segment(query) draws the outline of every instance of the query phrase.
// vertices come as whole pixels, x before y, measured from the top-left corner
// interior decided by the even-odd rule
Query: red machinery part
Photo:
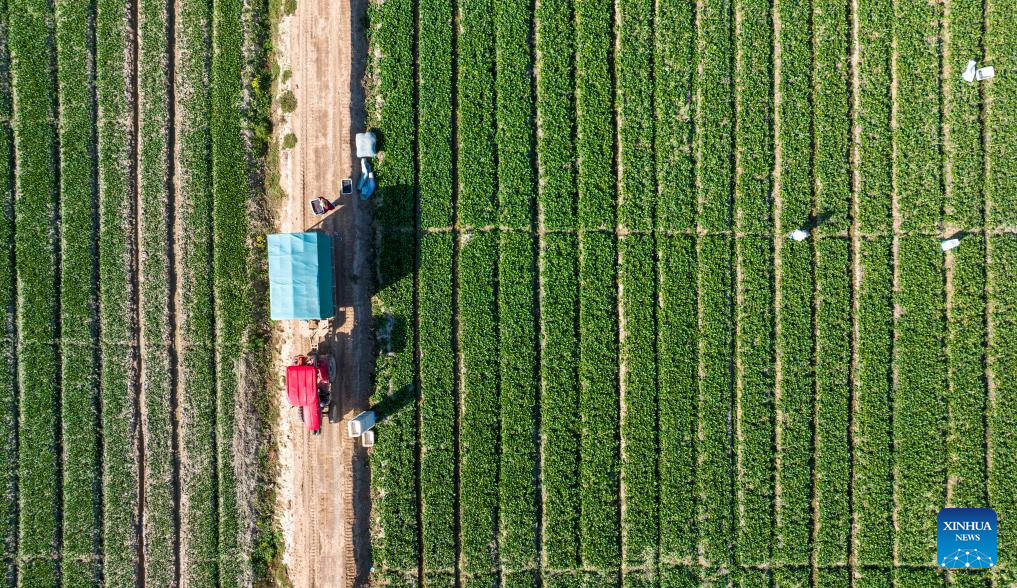
[[[307,428],[312,431],[316,431],[320,428],[321,416],[320,407],[318,403],[317,368],[314,366],[306,365],[293,365],[287,366],[286,375],[287,397],[291,405],[295,406],[304,407],[304,418]]]

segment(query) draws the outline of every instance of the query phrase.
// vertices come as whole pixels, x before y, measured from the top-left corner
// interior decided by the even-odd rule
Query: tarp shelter
[[[271,316],[272,320],[316,320],[330,317],[334,315],[332,250],[331,239],[327,234],[315,232],[274,234],[268,236],[268,246]]]

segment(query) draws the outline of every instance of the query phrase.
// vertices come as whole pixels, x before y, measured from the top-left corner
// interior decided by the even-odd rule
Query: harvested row
[[[581,536],[580,553],[584,568],[607,572],[617,570],[621,564],[619,518],[619,449],[617,441],[619,424],[617,290],[615,278],[616,244],[614,235],[597,232],[586,232],[579,235],[579,374],[580,392],[578,406],[581,436],[579,461],[581,508],[580,522]]]
[[[219,492],[217,458],[215,345],[216,306],[213,291],[212,217],[213,213],[211,145],[207,124],[211,111],[211,91],[207,64],[212,55],[208,42],[212,23],[211,6],[196,0],[188,0],[178,4],[176,90],[179,107],[176,113],[177,151],[176,174],[180,229],[181,289],[182,341],[187,344],[181,349],[180,402],[182,408],[181,487],[181,541],[183,581],[190,584],[216,583],[219,578],[218,504]]]
[[[66,566],[73,559],[90,559],[101,555],[101,495],[94,490],[101,486],[100,443],[98,432],[98,347],[97,284],[98,258],[96,246],[98,235],[97,216],[96,169],[89,145],[94,142],[93,96],[90,89],[93,72],[86,62],[89,54],[88,24],[92,11],[87,3],[60,1],[55,4],[57,64],[61,82],[59,86],[60,202],[61,209],[60,238],[60,281],[73,287],[61,288],[60,311],[62,346],[61,380],[62,384],[61,435],[64,452],[62,511],[62,581],[68,585],[87,585],[96,575],[91,566]]]
[[[617,104],[619,163],[618,225],[624,229],[646,231],[655,226],[657,192],[655,183],[654,148],[654,77],[648,73],[653,71],[654,49],[654,0],[631,0],[617,4],[617,52],[614,74],[617,80],[615,99]]]
[[[497,545],[499,476],[498,459],[499,422],[499,345],[497,303],[498,235],[491,231],[461,235],[459,255],[459,288],[458,292],[460,357],[462,378],[461,384],[460,483],[460,508],[463,572],[478,583],[495,569],[499,553]]]
[[[540,397],[542,470],[541,475],[544,566],[551,570],[575,569],[579,567],[579,532],[581,503],[579,494],[580,416],[575,409],[580,400],[578,373],[579,347],[578,334],[575,327],[579,319],[578,240],[574,234],[547,234],[542,237],[539,271],[540,279],[541,384]]]
[[[898,290],[895,294],[895,305],[901,309],[896,322],[893,361],[895,385],[893,403],[893,434],[895,453],[895,505],[897,526],[896,551],[900,562],[907,565],[926,565],[935,550],[935,520],[928,515],[931,506],[944,504],[944,469],[942,457],[946,449],[942,434],[945,424],[945,412],[941,396],[946,384],[942,338],[944,334],[943,265],[942,254],[936,241],[925,237],[901,237],[896,261]]]
[[[697,436],[698,379],[699,375],[697,297],[696,290],[687,286],[697,281],[696,241],[690,236],[659,236],[658,245],[657,347],[658,355],[658,449],[660,562],[662,578],[667,577],[663,566],[677,564],[688,566],[696,563],[698,545],[696,476],[697,466],[694,444]]]
[[[899,2],[895,4],[896,64],[894,78],[897,83],[895,145],[897,154],[907,154],[896,159],[898,199],[898,207],[901,218],[901,229],[905,231],[932,231],[937,229],[943,200],[941,187],[940,120],[936,113],[940,113],[939,72],[939,23],[942,16],[941,4]]]
[[[13,121],[14,143],[17,164],[15,178],[15,254],[17,262],[17,296],[15,306],[18,337],[18,388],[19,392],[18,457],[19,525],[18,556],[20,561],[46,557],[59,550],[60,538],[61,463],[59,430],[60,400],[60,360],[53,361],[57,353],[60,284],[57,267],[59,256],[54,226],[59,216],[55,150],[58,142],[54,123],[56,98],[55,80],[51,77],[53,8],[48,2],[37,0],[14,0],[10,5],[9,26],[13,100],[17,107]],[[41,563],[33,569],[41,574],[56,562]],[[22,582],[31,583],[35,573],[23,570]]]
[[[619,280],[620,383],[623,411],[621,415],[622,459],[621,474],[623,577],[628,582],[630,569],[652,576],[656,576],[659,533],[657,514],[659,495],[657,470],[658,442],[657,356],[656,351],[656,249],[654,236],[633,234],[620,239],[618,256]]]
[[[615,151],[615,124],[612,94],[613,24],[614,5],[610,0],[576,0],[574,4],[575,16],[575,81],[577,140],[578,227],[584,229],[603,229],[615,227],[616,206],[615,202],[616,180],[614,171]]]
[[[242,112],[244,107],[242,74],[243,62],[242,14],[245,6],[242,0],[217,0],[214,5],[212,24],[211,101],[210,119],[213,193],[213,263],[215,312],[216,380],[216,421],[218,492],[218,559],[220,583],[229,587],[249,584],[251,572],[248,556],[251,546],[246,544],[250,523],[249,507],[245,505],[246,497],[238,496],[237,460],[245,457],[235,454],[236,438],[237,402],[242,402],[246,391],[240,389],[237,372],[242,363],[247,336],[254,323],[253,288],[254,275],[251,271],[248,210],[249,193],[247,155],[244,147]]]
[[[843,565],[847,562],[851,519],[851,507],[849,500],[851,449],[849,445],[851,340],[852,324],[850,241],[838,238],[818,240],[816,244],[816,271],[815,313],[816,337],[814,362],[816,374],[816,404],[812,412],[815,416],[814,481],[816,512],[816,563],[821,566]]]
[[[733,287],[732,239],[726,236],[711,235],[700,238],[698,242],[699,341],[699,406],[697,458],[697,491],[699,495],[700,550],[707,581],[733,566],[733,552],[727,546],[734,531],[732,486],[734,465],[731,453],[733,438],[728,424],[732,417],[732,365],[734,309],[731,294]]]
[[[985,382],[985,313],[986,309],[985,240],[982,236],[972,235],[965,238],[963,246],[949,253],[948,271],[951,287],[948,291],[947,310],[948,411],[949,421],[947,448],[950,456],[947,467],[948,480],[947,497],[950,507],[987,507],[985,459],[985,416],[987,392]]]
[[[498,542],[501,567],[505,573],[537,569],[539,562],[537,535],[538,514],[537,507],[537,424],[534,408],[537,400],[536,355],[536,327],[533,309],[535,297],[534,286],[536,282],[534,237],[520,233],[502,233],[499,238],[498,283],[498,321],[500,368],[500,463],[498,479],[499,501]],[[520,573],[506,576],[519,585],[527,583],[532,575]]]
[[[850,92],[848,58],[849,24],[848,3],[841,0],[813,0],[813,42],[814,64],[813,99],[811,118],[813,122],[813,162],[815,214],[818,234],[844,233],[851,224],[850,213],[852,195],[849,162],[851,127],[849,108]]]
[[[891,125],[892,32],[885,24],[894,19],[893,0],[876,0],[857,3],[858,51],[858,99],[856,123],[860,128],[858,151],[858,173],[860,180],[857,216],[859,230],[866,233],[890,230],[892,223],[891,201],[893,164],[893,135]]]
[[[735,348],[736,376],[735,388],[736,396],[735,441],[737,467],[737,558],[742,565],[761,565],[770,561],[774,524],[774,409],[773,394],[775,379],[773,373],[774,343],[773,241],[769,237],[740,237],[735,244],[738,268],[736,289],[737,305]]]
[[[418,76],[417,133],[419,176],[419,227],[427,229],[453,226],[452,98],[453,28],[452,20],[455,0],[420,0],[417,4],[417,72]]]
[[[700,73],[696,80],[696,118],[697,138],[696,151],[698,202],[698,229],[710,231],[725,231],[731,226],[732,212],[731,208],[732,198],[731,188],[733,171],[732,160],[734,129],[732,73],[730,66],[733,62],[732,36],[734,24],[731,20],[730,0],[708,0],[697,13],[698,27],[697,55]]]
[[[972,0],[954,0],[944,4],[942,74],[944,176],[945,184],[945,218],[950,224],[961,227],[975,227],[983,225],[984,201],[984,155],[982,145],[983,126],[980,119],[982,105],[980,98],[981,90],[979,85],[963,81],[961,74],[969,59],[981,59],[983,28],[983,3]]]
[[[1017,142],[1017,117],[1014,113],[1017,106],[1017,79],[1012,76],[998,75],[985,90],[985,149],[987,177],[985,199],[987,203],[987,221],[990,227],[1013,226],[1017,221],[1017,179],[1006,171],[1015,169],[1017,163],[1017,150],[1012,149]],[[997,0],[984,5],[985,16],[984,55],[999,73],[1017,70],[1017,58],[1012,51],[1012,36],[1008,34],[1008,23],[1012,23],[1017,16],[1017,3],[1012,0]]]
[[[654,27],[653,77],[655,81],[653,99],[656,117],[654,121],[654,144],[657,193],[655,227],[661,230],[684,230],[694,228],[697,208],[694,175],[692,122],[693,102],[693,82],[697,65],[692,56],[697,42],[693,4],[680,0],[657,0]]]
[[[891,374],[888,359],[892,352],[893,320],[893,274],[891,240],[886,237],[861,242],[858,263],[860,275],[857,286],[857,325],[858,337],[855,345],[857,360],[853,446],[854,469],[852,509],[856,520],[855,551],[857,563],[864,565],[882,565],[893,548],[893,512],[891,412]]]
[[[420,265],[418,271],[418,317],[416,322],[419,335],[420,427],[421,456],[420,471],[423,553],[424,574],[454,573],[456,558],[455,516],[455,489],[456,451],[456,389],[452,303],[453,233],[426,233],[420,237]]]
[[[139,2],[138,57],[139,163],[138,174],[140,239],[139,248],[139,276],[141,323],[141,376],[143,403],[142,431],[144,436],[145,466],[144,539],[146,583],[171,586],[176,580],[176,551],[179,539],[176,514],[174,415],[175,408],[173,362],[174,346],[173,317],[170,313],[172,285],[171,255],[173,238],[169,186],[168,129],[169,125],[167,20],[166,3],[158,0]]]
[[[139,425],[133,402],[138,395],[136,366],[138,351],[133,335],[136,331],[135,287],[130,275],[135,271],[135,220],[134,197],[130,183],[132,134],[130,114],[132,107],[126,68],[101,67],[96,70],[99,210],[100,218],[99,261],[101,350],[102,354],[101,393],[103,443],[103,577],[109,586],[133,585],[137,581],[138,539],[134,533],[139,502],[137,448]],[[99,0],[96,5],[96,63],[130,63],[128,17],[127,6],[115,0]]]
[[[813,326],[812,303],[814,280],[812,265],[812,246],[787,240],[781,243],[781,262],[778,268],[780,284],[776,334],[778,381],[776,408],[777,412],[777,501],[775,562],[794,565],[807,565],[810,561],[811,546],[812,482],[810,467],[813,444],[811,415],[813,410],[815,377],[811,364],[813,356]]]
[[[410,473],[416,470],[417,417],[414,409],[416,390],[411,326],[414,312],[412,271],[415,254],[414,235],[403,232],[382,232],[379,250],[378,291],[375,297],[375,321],[387,335],[379,338],[374,393],[371,399],[380,419],[372,466],[372,498],[373,524],[384,531],[384,536],[372,540],[372,559],[382,572],[398,575],[416,574],[418,553],[416,514],[419,498],[415,489],[416,479]],[[385,189],[392,180],[379,173],[379,189]]]
[[[494,64],[495,60],[495,33],[491,3],[480,0],[458,0],[458,19],[456,84],[458,133],[457,164],[458,177],[457,224],[464,227],[485,227],[493,225],[497,220],[498,169],[496,161]]]
[[[494,5],[495,81],[497,132],[495,137],[497,145],[497,196],[498,210],[497,221],[500,226],[514,228],[530,228],[534,174],[532,162],[533,146],[532,59],[529,40],[533,13],[531,0],[495,0]]]
[[[1017,512],[1017,494],[1014,489],[1017,475],[1017,428],[1013,427],[1017,420],[1017,315],[1017,293],[1012,286],[1013,276],[1017,274],[1017,238],[1011,234],[990,239],[988,245],[988,296],[993,302],[988,315],[989,338],[987,351],[989,384],[989,402],[987,423],[989,427],[990,468],[988,480],[989,500],[1001,520],[1011,519]],[[1017,572],[1012,565],[994,569],[996,586],[1017,581]],[[998,533],[998,549],[1006,554],[1017,542],[1017,534],[1005,528]]]
[[[576,195],[575,94],[575,62],[573,0],[544,0],[537,3],[535,11],[536,123],[538,129],[536,141],[536,157],[538,165],[538,223],[547,229],[570,229],[576,226]]]

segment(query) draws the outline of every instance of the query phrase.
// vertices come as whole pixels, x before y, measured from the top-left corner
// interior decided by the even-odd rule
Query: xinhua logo
[[[997,517],[994,509],[984,508],[943,508],[937,516],[937,561],[943,568],[985,569],[994,567],[997,562]]]

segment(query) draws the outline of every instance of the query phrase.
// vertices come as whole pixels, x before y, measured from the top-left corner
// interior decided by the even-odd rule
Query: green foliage
[[[556,569],[570,569],[579,567],[579,519],[580,505],[579,486],[580,416],[575,409],[579,402],[579,385],[577,365],[579,356],[579,340],[575,326],[579,319],[578,239],[574,234],[548,234],[543,237],[540,256],[541,378],[540,401],[542,453],[543,529],[543,548],[549,567]]]
[[[283,149],[291,149],[296,146],[298,141],[297,137],[294,133],[288,133],[284,136],[282,145]]]
[[[1017,78],[998,74],[1009,71],[1017,71],[1017,56],[1012,53],[1012,36],[1007,33],[1007,23],[1013,22],[1017,15],[1017,3],[1009,1],[993,2],[984,7],[984,56],[996,69],[997,77],[986,83],[984,90],[984,126],[985,154],[988,161],[985,187],[987,207],[987,221],[990,226],[1011,226],[1017,223],[1017,179],[1006,170],[1013,170],[1017,164],[1017,150],[1012,148],[1017,142],[1017,117],[1013,116],[1014,108],[1017,103]]]
[[[453,198],[452,123],[452,44],[454,0],[421,0],[418,4],[418,81],[417,130],[419,174],[419,223],[422,228],[450,227],[454,222],[452,215]]]
[[[279,100],[280,107],[283,113],[288,114],[294,112],[297,107],[297,100],[295,95],[292,91],[287,89],[280,95]]]
[[[733,74],[732,19],[731,0],[708,0],[697,11],[698,32],[697,49],[699,72],[696,81],[696,172],[698,192],[698,228],[714,231],[723,231],[731,225],[732,215],[731,211],[732,157],[734,142]]]
[[[892,29],[885,24],[894,19],[892,0],[875,0],[858,3],[858,90],[857,123],[860,127],[858,164],[860,180],[858,203],[858,223],[861,230],[866,232],[887,231],[892,225],[891,211],[893,162],[893,136],[891,125]]]
[[[613,228],[615,224],[615,199],[616,181],[613,162],[615,158],[614,132],[615,126],[612,95],[612,73],[610,67],[614,47],[612,26],[613,4],[607,0],[574,0],[576,61],[575,69],[576,120],[578,211],[578,227],[585,229]]]
[[[460,476],[460,507],[463,569],[466,574],[485,574],[491,572],[496,564],[492,547],[497,535],[499,409],[498,320],[496,294],[496,260],[498,253],[497,234],[490,232],[464,234],[461,238],[459,254],[459,288],[458,292],[460,357],[462,374],[461,391]]]
[[[496,123],[498,224],[503,227],[529,228],[531,224],[531,212],[534,188],[533,152],[534,130],[531,50],[529,41],[533,15],[531,0],[494,0],[494,11]]]
[[[849,114],[850,86],[849,54],[850,24],[847,4],[836,0],[813,0],[812,9],[814,66],[813,95],[813,172],[815,183],[815,213],[821,222],[816,233],[828,234],[846,231],[851,224],[850,214],[852,185],[849,164],[851,125]]]
[[[457,223],[464,227],[487,227],[496,223],[497,163],[496,159],[494,66],[495,60],[495,34],[491,2],[480,0],[458,0],[457,71],[456,83],[458,103],[457,168],[458,172]]]
[[[618,113],[619,182],[618,207],[618,225],[630,230],[648,230],[654,227],[657,194],[654,162],[654,78],[646,73],[651,71],[654,52],[653,33],[653,0],[630,0],[617,5],[617,36],[618,50],[615,62],[616,86],[615,90]]]

